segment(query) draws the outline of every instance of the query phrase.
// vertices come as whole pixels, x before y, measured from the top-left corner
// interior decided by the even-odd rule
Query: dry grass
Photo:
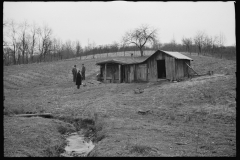
[[[94,82],[95,74],[99,69],[95,64],[98,59],[76,60],[62,61],[51,63],[46,63],[4,67],[4,92],[6,98],[4,102],[5,111],[4,122],[4,156],[57,156],[65,142],[61,135],[73,131],[69,128],[79,130],[84,127],[93,130],[85,134],[89,136],[94,135],[94,141],[97,142],[96,147],[90,156],[211,156],[236,156],[236,77],[235,78],[236,65],[236,61],[216,59],[210,57],[196,56],[190,56],[194,60],[192,63],[193,68],[199,73],[205,73],[210,70],[214,70],[214,75],[210,77],[208,76],[195,78],[177,83],[162,82],[146,83],[118,84],[99,84]],[[75,85],[72,81],[71,68],[75,64],[80,67],[83,62],[87,68],[86,75],[86,86],[77,90]],[[7,116],[13,113],[20,113],[23,112],[49,112],[54,114],[55,119],[61,120],[39,118],[23,119],[22,120]],[[150,109],[149,113],[145,115],[138,115],[137,110],[147,110]],[[145,90],[142,94],[133,94],[137,87]],[[72,126],[64,126],[68,124]]]
[[[66,144],[64,137],[59,132],[59,127],[61,126],[65,128],[70,131],[74,131],[74,127],[68,124],[66,124],[60,121],[42,118],[26,118],[10,117],[4,116],[4,157],[19,157],[17,156],[24,157],[54,157],[59,156]]]

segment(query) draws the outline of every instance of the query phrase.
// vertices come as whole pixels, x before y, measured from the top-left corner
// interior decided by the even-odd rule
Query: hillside
[[[68,123],[64,123],[57,119],[33,118],[23,118],[11,117],[11,114],[31,112],[36,113],[51,113],[56,117],[65,117],[96,118],[96,114],[99,121],[102,125],[98,133],[101,137],[96,146],[89,156],[236,156],[236,79],[235,75],[236,69],[236,61],[200,56],[185,54],[195,60],[190,64],[198,73],[203,74],[211,70],[215,73],[211,76],[203,76],[176,83],[171,83],[166,81],[151,83],[133,83],[109,84],[99,83],[95,80],[95,76],[99,69],[95,64],[99,59],[76,59],[47,63],[34,64],[10,66],[4,67],[4,91],[5,95],[4,108],[4,156],[59,156],[61,149],[64,145],[64,136],[59,133],[59,125],[64,126],[69,132],[74,130],[72,125]],[[82,86],[78,91],[76,86],[72,81],[71,69],[75,63],[79,68],[83,62],[86,67],[86,86]],[[134,89],[141,88],[144,92],[140,94],[135,94]],[[150,110],[145,114],[139,114],[139,110],[143,111]]]

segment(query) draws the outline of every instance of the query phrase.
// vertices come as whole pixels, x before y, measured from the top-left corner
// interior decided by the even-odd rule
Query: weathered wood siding
[[[157,63],[156,59],[157,55],[155,55],[151,57],[147,60],[147,68],[148,66],[147,70],[147,74],[149,75],[147,75],[148,79],[146,80],[151,81],[156,81],[157,79]]]
[[[186,62],[189,66],[190,65],[190,61],[188,60],[177,60],[176,58],[175,63],[176,61],[176,71],[177,71],[176,75],[176,79],[180,79],[184,77],[188,77],[188,73],[189,75],[188,70],[189,72],[188,67],[186,64]]]
[[[184,77],[184,67],[183,69],[184,65],[184,60],[175,59],[175,67],[176,75],[176,79],[180,79]]]
[[[144,64],[140,64],[136,65],[136,70],[135,71],[136,75],[135,80],[138,81],[147,81],[147,64],[146,63]]]
[[[171,57],[166,55],[165,57],[166,71],[166,79],[169,79],[171,81],[176,79],[175,64],[175,58]]]
[[[135,65],[130,65],[130,73],[129,77],[130,79],[130,83],[134,81],[135,67]]]
[[[125,82],[128,83],[130,82],[130,66],[128,65],[123,66],[125,67]]]

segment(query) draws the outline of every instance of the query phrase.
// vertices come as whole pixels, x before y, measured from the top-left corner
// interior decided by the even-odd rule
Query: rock
[[[143,91],[145,90],[141,89],[138,88],[134,90],[135,95],[136,94],[139,94],[145,92]]]
[[[149,113],[150,110],[145,111],[139,110],[138,109],[138,114],[140,114],[144,115],[148,113]]]

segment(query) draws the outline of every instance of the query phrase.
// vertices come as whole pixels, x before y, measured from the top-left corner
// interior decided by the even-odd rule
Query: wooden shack
[[[126,82],[127,83],[143,81],[156,81],[160,79],[167,79],[171,81],[181,79],[184,77],[188,77],[189,73],[190,62],[192,59],[178,52],[173,52],[158,50],[148,56],[130,57],[119,57],[97,62],[96,64],[100,66],[100,78],[103,82],[118,83]]]

